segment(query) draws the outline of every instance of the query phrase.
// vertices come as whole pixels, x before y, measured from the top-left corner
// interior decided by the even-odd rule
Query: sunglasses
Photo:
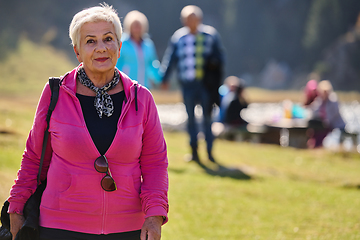
[[[106,191],[110,191],[108,192],[115,191],[117,188],[115,182],[112,176],[111,175],[109,167],[108,162],[105,156],[101,156],[97,158],[94,163],[94,166],[97,172],[102,173],[106,173],[106,175],[102,178],[101,183],[101,187]]]

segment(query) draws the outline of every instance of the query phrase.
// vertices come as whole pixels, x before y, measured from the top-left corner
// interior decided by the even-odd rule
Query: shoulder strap
[[[38,175],[37,180],[38,186],[40,183],[40,178],[44,159],[45,155],[48,138],[49,132],[48,133],[49,127],[50,118],[52,114],[52,113],[55,108],[58,98],[59,94],[60,80],[60,78],[51,77],[50,79],[49,77],[49,83],[51,91],[51,99],[49,107],[46,118],[47,126],[47,127],[44,133],[44,134],[41,157],[40,162]]]

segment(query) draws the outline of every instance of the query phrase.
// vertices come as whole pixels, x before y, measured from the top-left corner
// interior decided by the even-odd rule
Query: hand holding
[[[162,90],[168,90],[169,88],[169,83],[167,82],[162,82],[161,87]]]

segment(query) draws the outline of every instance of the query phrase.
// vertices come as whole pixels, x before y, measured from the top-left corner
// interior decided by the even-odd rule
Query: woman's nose
[[[105,43],[104,43],[101,41],[99,41],[96,47],[96,51],[100,51],[101,52],[106,51],[107,48],[106,47]]]

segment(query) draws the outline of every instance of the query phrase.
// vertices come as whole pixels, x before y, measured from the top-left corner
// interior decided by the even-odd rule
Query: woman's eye
[[[88,39],[86,43],[94,43],[94,40],[92,39]]]
[[[105,41],[112,41],[114,39],[111,37],[107,37],[106,36]]]

